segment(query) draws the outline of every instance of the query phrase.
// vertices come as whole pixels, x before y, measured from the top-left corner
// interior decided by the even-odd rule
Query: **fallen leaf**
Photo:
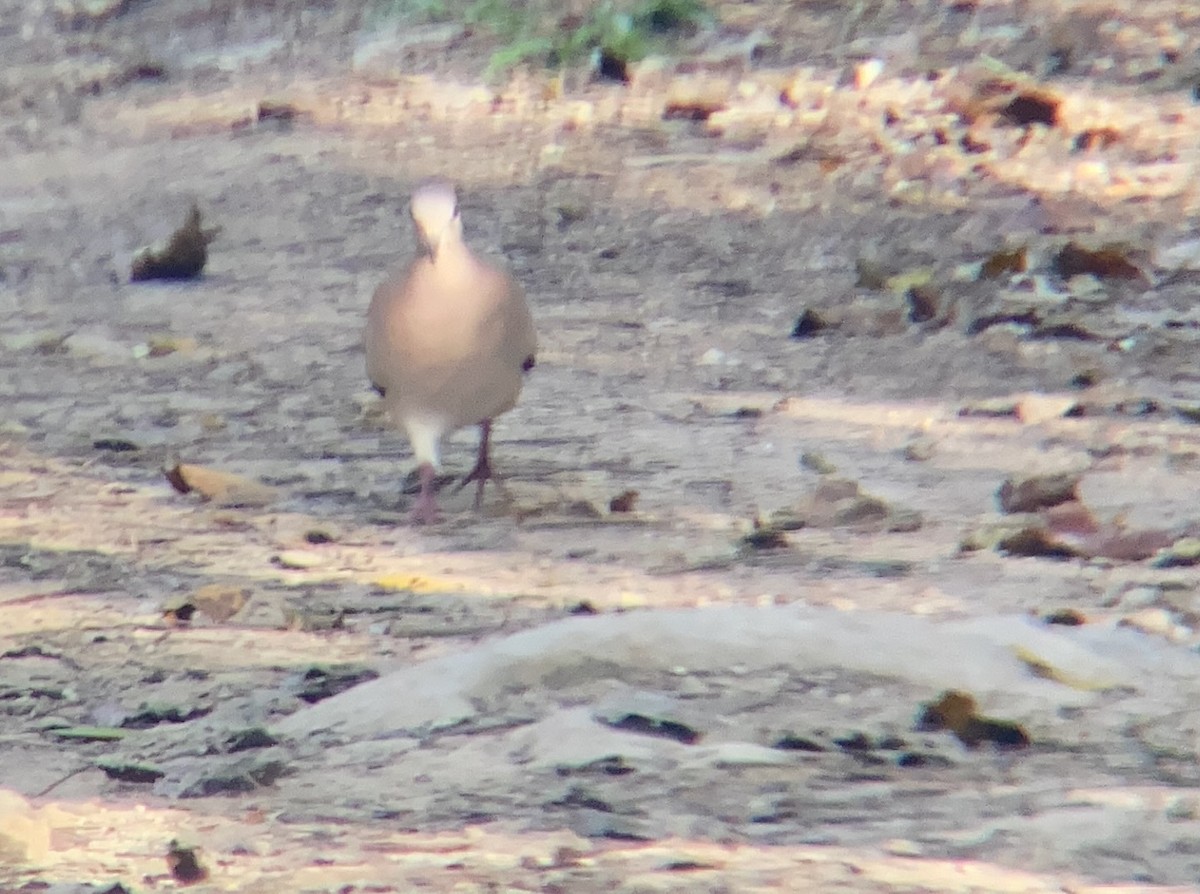
[[[1034,425],[1064,417],[1077,406],[1077,399],[1068,395],[1060,395],[1033,393],[1021,396],[1018,400],[1016,406],[1016,414],[1019,420],[1028,425]]]
[[[273,557],[273,563],[281,568],[293,570],[309,570],[320,566],[326,562],[326,557],[314,552],[302,550],[284,550]]]
[[[790,337],[794,339],[801,339],[810,337],[818,333],[832,328],[834,324],[826,316],[815,310],[808,308],[801,313],[794,324]]]
[[[224,623],[238,613],[249,601],[252,591],[248,588],[230,584],[213,583],[201,586],[191,595],[190,602],[195,608],[217,623]]]
[[[1074,543],[1079,554],[1091,558],[1104,558],[1120,561],[1136,562],[1150,558],[1171,544],[1173,538],[1171,533],[1163,530],[1149,529],[1128,531],[1110,523],[1094,534],[1076,538],[1069,535],[1063,535]]]
[[[664,120],[681,119],[695,121],[703,121],[727,107],[730,93],[730,84],[723,79],[682,77],[671,81],[662,116]]]
[[[1101,528],[1097,520],[1082,502],[1078,500],[1068,500],[1059,504],[1051,506],[1043,512],[1043,517],[1050,529],[1057,532],[1072,534],[1094,534],[1099,532]]]
[[[639,496],[639,492],[635,490],[629,489],[613,497],[609,502],[609,511],[615,513],[628,513],[634,511]]]
[[[208,876],[208,872],[200,863],[195,849],[183,846],[173,839],[169,844],[166,856],[167,867],[173,879],[181,885],[189,885],[205,880]]]
[[[760,520],[756,518],[751,531],[743,537],[743,543],[753,549],[762,550],[786,548],[789,544],[787,539],[782,529],[768,525],[764,525]]]
[[[186,625],[190,622],[196,611],[196,606],[192,600],[191,594],[170,597],[164,603],[162,609],[164,619],[171,625]]]
[[[312,666],[300,675],[296,693],[297,697],[309,704],[318,702],[365,682],[378,678],[379,672],[371,668],[345,664],[330,666]]]
[[[1045,91],[1026,90],[1018,94],[1000,110],[1000,118],[1019,126],[1028,126],[1034,124],[1042,124],[1051,128],[1058,123],[1058,112],[1061,100]]]
[[[772,513],[764,529],[780,531],[796,530],[806,527],[849,527],[865,531],[905,532],[920,529],[922,522],[920,514],[913,511],[894,507],[880,498],[862,491],[857,482],[845,479],[824,477],[812,493],[794,505]]]
[[[814,451],[803,451],[800,457],[799,462],[802,467],[822,475],[830,475],[836,473],[837,467],[824,456]]]
[[[165,471],[165,477],[177,492],[186,494],[194,491],[206,500],[225,506],[264,506],[279,499],[279,492],[274,488],[245,477],[201,466],[188,464],[179,464]]]
[[[1105,149],[1118,142],[1121,136],[1118,131],[1110,127],[1091,128],[1078,133],[1073,142],[1073,149],[1080,152],[1100,150]]]
[[[1011,476],[1002,483],[996,494],[1001,510],[1007,513],[1017,513],[1030,512],[1077,500],[1080,476],[1074,473],[1057,473],[1053,474],[1032,474]]]
[[[197,205],[192,205],[183,225],[172,234],[165,247],[150,247],[142,249],[133,259],[131,267],[131,282],[138,282],[157,279],[168,280],[192,279],[200,275],[207,261],[207,246],[215,237],[215,231],[201,229],[201,212]]]
[[[979,274],[979,279],[995,279],[1000,277],[1024,272],[1027,268],[1027,248],[1022,246],[1011,250],[995,252],[982,263]]]
[[[1044,615],[1042,619],[1047,625],[1068,626],[1083,626],[1086,622],[1086,618],[1084,614],[1078,610],[1073,608],[1065,608],[1052,611]]]
[[[606,725],[616,729],[670,739],[685,744],[694,744],[701,738],[700,732],[680,722],[647,716],[635,713],[629,713],[610,720],[602,720]]]
[[[196,339],[189,337],[181,337],[166,335],[152,336],[147,342],[147,356],[151,358],[163,357],[176,352],[188,352],[195,351],[197,347]]]
[[[99,761],[96,765],[108,778],[123,782],[134,784],[147,784],[154,783],[165,775],[164,771],[152,765],[121,762],[113,762]]]
[[[1200,538],[1192,537],[1184,537],[1161,549],[1153,564],[1160,568],[1190,567],[1200,564]]]
[[[74,726],[70,727],[57,728],[50,730],[51,734],[58,738],[89,742],[107,742],[119,740],[125,738],[128,734],[126,730],[112,727],[88,726]]]
[[[259,122],[271,121],[286,124],[292,123],[300,113],[298,107],[286,101],[267,99],[259,102],[257,110],[257,118]]]
[[[990,742],[1001,748],[1026,748],[1032,742],[1025,730],[1016,723],[985,717],[978,714],[975,699],[968,693],[957,690],[945,691],[936,701],[923,705],[915,727],[920,731],[949,730],[967,747],[974,748],[985,742]]]
[[[1080,552],[1076,547],[1052,533],[1038,523],[1021,529],[1001,540],[997,545],[998,550],[1011,556],[1067,559],[1079,556]]]
[[[908,289],[905,296],[909,308],[908,315],[911,322],[917,324],[933,321],[939,317],[942,307],[942,294],[934,285],[930,284],[915,285]]]
[[[1088,274],[1101,278],[1134,279],[1143,277],[1142,271],[1129,259],[1130,249],[1126,246],[1118,244],[1108,244],[1098,249],[1091,249],[1074,242],[1068,242],[1053,259],[1051,267],[1056,274],[1064,278],[1068,278],[1082,274]]]
[[[928,286],[933,282],[934,270],[930,267],[924,266],[903,271],[888,277],[885,282],[885,287],[899,297],[916,288]]]

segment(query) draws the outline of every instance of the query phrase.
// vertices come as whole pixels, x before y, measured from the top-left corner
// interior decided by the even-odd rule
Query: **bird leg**
[[[411,515],[412,523],[417,524],[432,524],[440,520],[435,497],[435,469],[431,463],[422,463],[418,469],[420,484],[420,491]]]
[[[474,467],[459,484],[456,493],[472,481],[478,482],[474,504],[476,510],[481,509],[485,484],[487,480],[493,477],[489,459],[491,420],[484,420],[480,425],[480,440],[477,460]]]

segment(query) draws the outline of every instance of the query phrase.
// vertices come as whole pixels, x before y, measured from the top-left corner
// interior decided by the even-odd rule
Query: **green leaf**
[[[118,728],[94,726],[77,726],[60,728],[49,730],[53,735],[61,739],[66,739],[78,741],[114,741],[122,739],[128,735],[128,731]]]

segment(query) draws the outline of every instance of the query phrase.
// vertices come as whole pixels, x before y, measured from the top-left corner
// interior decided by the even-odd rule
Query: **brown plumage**
[[[387,413],[406,433],[419,465],[421,489],[413,515],[415,522],[430,523],[438,516],[432,483],[441,463],[440,447],[445,435],[468,425],[481,425],[478,461],[463,483],[477,480],[476,507],[482,502],[484,484],[490,475],[489,450],[491,420],[515,406],[522,385],[523,373],[533,367],[537,338],[522,288],[507,271],[474,253],[462,240],[462,225],[453,186],[440,181],[416,189],[410,207],[418,241],[418,254],[405,271],[388,279],[376,290],[370,305],[364,337],[368,376],[382,396]]]

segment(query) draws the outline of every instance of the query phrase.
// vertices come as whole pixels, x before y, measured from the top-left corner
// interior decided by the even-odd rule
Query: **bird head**
[[[419,248],[436,259],[440,247],[449,239],[456,239],[461,236],[462,228],[456,193],[452,184],[444,181],[434,181],[416,189],[411,197],[410,211],[415,227]]]

